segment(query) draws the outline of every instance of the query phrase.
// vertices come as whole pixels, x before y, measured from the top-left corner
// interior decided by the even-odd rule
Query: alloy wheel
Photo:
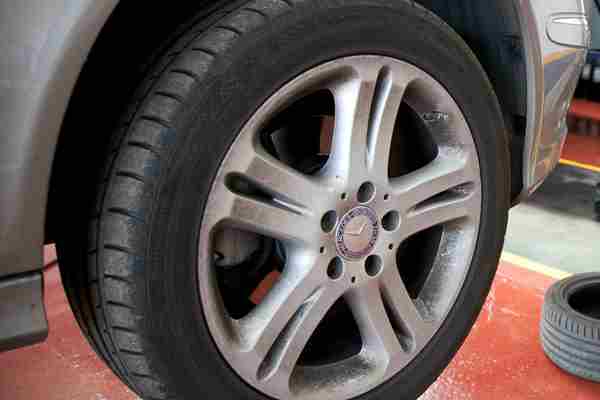
[[[233,370],[255,389],[277,399],[353,398],[379,386],[410,364],[441,327],[463,285],[477,241],[481,209],[481,181],[477,151],[468,124],[457,104],[443,86],[426,72],[406,62],[382,56],[365,55],[341,58],[313,68],[282,87],[256,111],[240,132],[221,165],[206,206],[199,238],[198,282],[201,300],[209,330],[220,352]],[[288,109],[311,108],[307,96],[325,91],[332,100],[332,113],[319,126],[332,128],[329,141],[321,138],[315,166],[305,169],[277,154],[263,137]],[[256,276],[263,295],[255,295],[246,310],[236,315],[227,307],[232,290],[223,290],[222,270],[252,269],[248,261],[261,259],[257,270],[279,261],[280,266]],[[342,300],[359,332],[352,348],[338,357],[309,357],[304,355],[317,331],[324,329],[332,342],[345,335],[343,324],[337,326],[330,311]],[[417,145],[401,154],[430,153],[422,164],[390,173],[396,156],[393,150],[395,137],[417,135],[410,127],[403,127],[398,113],[407,106],[431,142],[433,151]],[[220,263],[219,243],[242,243],[252,249],[242,251],[238,265]],[[428,245],[415,245],[429,255],[428,259],[404,257],[406,244],[426,231],[431,233]],[[409,278],[418,276],[418,284],[412,285]],[[314,110],[308,110],[306,118],[314,117]]]

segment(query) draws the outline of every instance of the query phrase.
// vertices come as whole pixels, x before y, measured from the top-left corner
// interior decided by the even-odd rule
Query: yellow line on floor
[[[560,164],[565,165],[567,165],[587,170],[595,172],[600,172],[600,167],[595,166],[587,164],[577,162],[565,159],[560,159]]]
[[[506,251],[504,251],[501,256],[501,260],[528,270],[540,273],[542,274],[558,280],[566,278],[572,275],[571,273],[555,268],[547,266],[543,264],[533,261],[521,256],[516,255]]]

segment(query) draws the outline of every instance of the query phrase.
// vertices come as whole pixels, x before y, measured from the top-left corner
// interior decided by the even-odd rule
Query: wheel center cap
[[[379,223],[376,213],[368,207],[362,206],[358,206],[347,212],[342,218],[336,230],[336,247],[340,256],[350,260],[362,258],[367,255],[373,250],[379,235]]]

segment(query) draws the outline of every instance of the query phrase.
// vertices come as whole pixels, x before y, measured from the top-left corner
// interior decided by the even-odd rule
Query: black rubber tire
[[[600,218],[600,183],[596,185],[596,187],[593,196],[594,209],[598,217]]]
[[[573,276],[558,282],[551,286],[546,293],[543,307],[541,323],[541,342],[546,355],[560,368],[574,375],[591,381],[600,382],[600,273],[587,273]]]
[[[360,54],[379,54],[398,58],[419,66],[442,82],[460,105],[471,127],[479,154],[483,197],[480,232],[472,266],[456,302],[445,323],[423,352],[398,375],[361,399],[415,399],[436,379],[461,345],[481,309],[494,276],[505,233],[510,191],[508,145],[499,103],[482,67],[461,38],[436,16],[408,0],[256,0],[227,3],[195,25],[168,53],[148,76],[115,136],[97,191],[97,199],[87,233],[66,229],[57,241],[63,278],[76,318],[98,354],[143,399],[267,399],[241,381],[221,357],[205,324],[197,287],[197,243],[206,199],[220,163],[244,122],[279,87],[307,69],[338,57]],[[78,245],[87,234],[88,247]]]

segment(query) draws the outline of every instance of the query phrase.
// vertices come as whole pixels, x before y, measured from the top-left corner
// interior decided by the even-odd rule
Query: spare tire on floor
[[[600,273],[587,273],[573,276],[556,283],[546,292],[541,321],[541,340],[545,353],[554,363],[567,372],[585,379],[600,382]]]

